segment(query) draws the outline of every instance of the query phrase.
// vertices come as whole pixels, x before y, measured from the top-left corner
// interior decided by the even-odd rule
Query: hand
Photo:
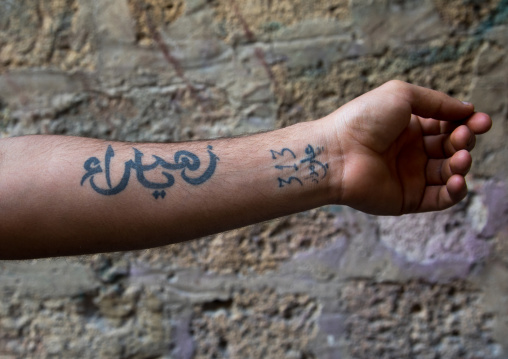
[[[475,135],[487,132],[492,124],[490,117],[482,113],[475,113],[473,105],[461,102],[442,93],[397,81],[392,81],[350,102],[326,118],[333,121],[337,135],[338,150],[335,155],[340,156],[343,168],[339,171],[340,190],[338,202],[371,214],[394,215],[445,209],[457,203],[467,195],[465,177],[472,164],[470,152],[475,146]]]

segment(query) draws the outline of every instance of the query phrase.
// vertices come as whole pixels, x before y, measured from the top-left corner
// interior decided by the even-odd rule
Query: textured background
[[[494,120],[494,129],[478,141],[467,200],[444,213],[377,218],[336,206],[318,209],[187,243],[146,251],[22,262],[0,262],[0,358],[179,358],[508,358],[508,161],[508,0],[109,0],[0,0],[0,138],[28,134],[63,134],[132,141],[180,141],[225,136],[276,128],[324,116],[349,100],[393,78],[434,88],[475,103],[478,110],[490,113]]]

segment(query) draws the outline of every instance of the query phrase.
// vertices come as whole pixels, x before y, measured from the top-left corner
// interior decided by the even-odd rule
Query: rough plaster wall
[[[508,358],[508,148],[505,138],[508,126],[508,0],[329,0],[325,1],[221,0],[18,0],[0,0],[0,137],[42,133],[76,135],[128,141],[182,141],[260,131],[318,118],[366,91],[395,78],[431,87],[472,102],[494,117],[494,129],[478,141],[467,200],[445,213],[387,218],[371,217],[340,206],[323,208],[183,244],[153,250],[76,258],[0,263],[0,358],[470,358]]]

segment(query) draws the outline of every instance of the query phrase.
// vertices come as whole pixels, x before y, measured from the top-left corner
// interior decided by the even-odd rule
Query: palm
[[[424,147],[423,136],[420,125],[403,132],[384,152],[380,153],[366,146],[356,154],[347,160],[355,167],[351,170],[352,177],[348,179],[357,185],[359,192],[356,196],[361,200],[354,207],[375,214],[382,212],[386,215],[387,209],[389,214],[399,214],[417,211],[422,200],[426,185],[425,170],[427,162],[429,158]]]

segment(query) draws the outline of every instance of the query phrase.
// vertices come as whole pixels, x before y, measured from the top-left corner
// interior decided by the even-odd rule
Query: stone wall
[[[131,141],[183,141],[263,131],[317,118],[390,79],[399,79],[440,90],[476,104],[477,109],[493,115],[494,129],[478,141],[467,199],[454,208],[438,214],[411,215],[398,218],[369,216],[344,207],[331,206],[178,245],[145,251],[22,262],[0,262],[0,358],[300,358],[508,358],[508,141],[508,1],[502,0],[101,0],[0,0],[0,137],[30,134],[62,134]]]

